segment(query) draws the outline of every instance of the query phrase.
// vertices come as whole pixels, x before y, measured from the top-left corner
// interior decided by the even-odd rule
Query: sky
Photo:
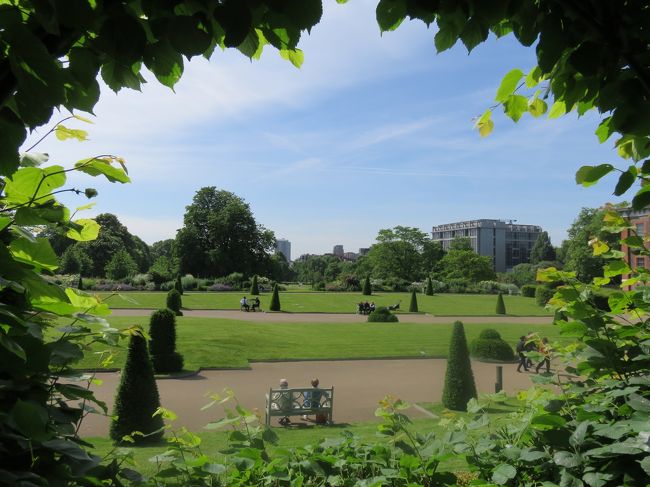
[[[610,194],[615,184],[611,176],[592,188],[575,185],[574,172],[584,164],[618,163],[611,142],[600,145],[594,133],[599,117],[592,113],[579,118],[573,114],[554,120],[525,116],[516,125],[496,109],[494,133],[483,139],[473,127],[473,120],[491,106],[502,76],[515,67],[526,72],[536,64],[533,50],[519,46],[512,36],[487,41],[468,54],[462,43],[439,55],[433,44],[435,29],[417,21],[407,21],[394,32],[380,34],[374,15],[376,1],[358,0],[341,5],[332,0],[325,0],[323,20],[298,44],[305,54],[304,65],[298,70],[267,46],[260,61],[251,61],[235,50],[217,51],[210,61],[198,57],[187,63],[183,77],[172,92],[146,73],[148,81],[141,93],[124,89],[117,95],[104,86],[91,126],[75,121],[65,125],[89,130],[89,142],[59,141],[50,136],[34,150],[50,153],[50,162],[70,167],[75,161],[103,153],[124,157],[133,183],[122,185],[72,173],[67,182],[77,188],[94,187],[99,191],[95,206],[83,216],[114,212],[129,231],[149,243],[174,237],[195,192],[206,185],[230,191],[247,201],[257,221],[292,243],[292,259],[304,253],[326,253],[339,243],[349,252],[373,244],[379,230],[400,225],[416,227],[429,233],[434,225],[474,219],[501,219],[542,226],[558,247],[581,207],[594,207],[620,200]],[[87,200],[66,198],[63,202],[73,208],[87,204]],[[45,126],[29,137],[26,147],[48,130]]]

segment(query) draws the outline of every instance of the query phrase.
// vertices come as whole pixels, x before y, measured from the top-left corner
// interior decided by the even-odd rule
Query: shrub
[[[176,278],[174,282],[173,288],[180,294],[182,295],[184,293],[181,275],[179,273]]]
[[[434,295],[436,293],[442,293],[447,292],[448,288],[448,286],[445,282],[433,279],[431,281]]]
[[[505,305],[502,294],[500,291],[497,298],[496,309],[496,314],[504,315],[506,314],[506,310]]]
[[[172,280],[164,282],[159,286],[161,291],[169,291],[173,289],[175,289],[176,283],[176,281],[170,281]]]
[[[152,313],[150,318],[149,333],[150,338],[149,347],[154,370],[157,373],[161,374],[177,372],[182,370],[183,366],[183,358],[180,354],[176,352],[176,330],[175,313],[169,309],[162,309]]]
[[[403,279],[397,278],[391,278],[393,277],[385,279],[385,284],[389,289],[390,291],[399,292],[405,292],[410,291],[411,282]]]
[[[502,293],[506,293],[509,295],[516,295],[520,294],[520,292],[519,288],[516,284],[506,283],[500,283],[500,284],[499,288]]]
[[[540,285],[536,287],[535,293],[535,297],[537,305],[541,306],[545,306],[555,293],[555,290],[545,285]]]
[[[199,284],[199,280],[192,275],[191,274],[187,274],[181,278],[181,284],[183,289],[186,290],[195,290],[197,289]]]
[[[83,284],[83,282],[81,274],[80,273],[77,284],[77,289],[82,290],[84,289]]]
[[[466,293],[469,283],[466,279],[459,278],[454,279],[449,279],[447,282],[448,289],[450,293]]]
[[[529,285],[523,285],[521,288],[521,295],[525,297],[535,297],[535,294],[537,286],[535,285],[531,285],[527,284]]]
[[[115,280],[122,279],[134,275],[138,270],[137,265],[129,253],[124,250],[120,250],[115,253],[105,267],[106,276],[110,279]]]
[[[385,307],[380,307],[368,315],[367,322],[399,322],[398,317]]]
[[[478,288],[479,288],[481,293],[488,294],[497,294],[501,289],[501,283],[495,281],[491,281],[481,281],[477,283]]]
[[[182,316],[181,307],[182,309],[182,301],[181,294],[175,289],[173,289],[168,292],[166,302],[167,306],[170,310],[174,311],[177,316]]]
[[[470,346],[470,352],[472,356],[481,359],[500,361],[510,361],[514,360],[514,353],[512,347],[505,341],[501,337],[498,331],[491,329],[485,329],[480,332],[478,339],[473,340]]]
[[[496,340],[500,340],[501,336],[499,332],[495,329],[487,328],[488,329],[484,329],[480,332],[479,337],[481,339]]]
[[[145,284],[144,289],[146,291],[155,291],[156,289],[156,284],[153,282],[149,282]]]
[[[258,279],[257,275],[253,275],[250,291],[250,294],[253,295],[260,295],[258,283]]]
[[[160,406],[159,394],[154,377],[152,365],[148,355],[146,341],[142,334],[136,334],[131,336],[126,360],[117,392],[113,414],[114,418],[110,426],[110,438],[117,443],[121,443],[124,436],[129,435],[135,431],[141,432],[148,436],[135,435],[132,440],[137,444],[154,443],[163,437],[163,421],[160,415],[153,416],[155,412]]]
[[[442,401],[443,405],[450,410],[467,411],[467,402],[471,399],[477,397],[476,387],[470,361],[469,352],[462,322],[456,321],[453,328],[448,357]]]
[[[269,310],[274,311],[281,311],[281,306],[279,296],[278,286],[276,283],[273,288],[273,292],[269,307]]]
[[[361,289],[361,285],[357,276],[355,275],[347,275],[343,278],[342,283],[346,290],[351,291],[358,291]]]
[[[409,312],[412,312],[417,313],[418,311],[418,306],[416,292],[415,290],[412,290],[409,308]]]
[[[372,290],[369,277],[368,275],[364,281],[364,282],[362,290],[362,295],[366,295],[368,296],[372,294]]]
[[[326,287],[326,283],[324,281],[320,280],[316,281],[314,281],[311,286],[313,290],[320,291],[324,291]]]
[[[213,284],[206,289],[209,291],[214,291],[218,292],[223,291],[231,291],[234,289],[230,285],[222,283],[215,283]]]
[[[145,285],[151,281],[151,277],[147,274],[137,274],[133,276],[132,276],[130,280],[131,284],[137,287],[143,288]]]
[[[434,294],[433,285],[431,277],[428,277],[426,283],[425,291],[425,295],[430,296],[431,296]]]

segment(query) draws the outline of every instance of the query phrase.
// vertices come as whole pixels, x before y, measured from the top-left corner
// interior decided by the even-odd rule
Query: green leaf
[[[159,41],[147,46],[144,57],[144,61],[146,66],[156,77],[162,84],[172,89],[182,76],[184,68],[183,58],[179,52],[173,49],[168,41]]]
[[[492,111],[488,109],[476,122],[475,126],[479,131],[480,137],[486,137],[492,132],[494,127],[494,123],[491,118]]]
[[[646,206],[650,205],[650,186],[643,186],[635,195],[632,200],[632,205],[633,209],[638,210],[643,210]]]
[[[88,137],[88,133],[86,131],[77,129],[71,129],[66,127],[62,125],[58,125],[55,130],[55,134],[58,140],[63,141],[69,139],[75,139],[79,141],[86,141]]]
[[[557,118],[565,114],[566,112],[566,105],[564,101],[558,100],[553,103],[547,118],[552,119]]]
[[[474,47],[483,42],[487,39],[489,32],[488,27],[481,22],[474,15],[466,24],[460,34],[460,39],[467,48],[468,52],[472,51]]]
[[[88,241],[95,240],[97,237],[100,229],[100,225],[92,219],[79,219],[69,223],[72,224],[66,233],[67,237],[77,241]]]
[[[614,167],[610,164],[601,164],[597,166],[583,166],[577,171],[575,179],[577,184],[582,184],[585,188],[593,185],[600,179],[614,170]]]
[[[376,9],[376,19],[379,25],[381,32],[394,31],[402,23],[406,16],[406,2],[399,0],[380,0]]]
[[[61,166],[50,166],[46,168],[29,167],[20,169],[6,179],[5,192],[5,203],[11,205],[20,205],[30,203],[32,199],[40,204],[42,204],[54,199],[50,195],[53,190],[65,184],[66,176]]]
[[[635,410],[640,411],[646,413],[650,413],[650,400],[638,394],[632,393],[628,399],[627,404]]]
[[[516,468],[509,464],[499,464],[494,470],[492,474],[492,481],[499,485],[503,485],[516,476],[517,472]]]
[[[290,61],[295,67],[300,68],[304,60],[304,54],[302,50],[295,48],[297,49],[282,49],[279,51],[282,58]]]
[[[75,163],[75,168],[81,172],[87,173],[92,176],[103,175],[111,182],[129,183],[130,179],[123,168],[118,168],[113,166],[111,163],[117,161],[117,158],[109,157],[104,157],[100,158],[93,158],[81,160]]]
[[[614,195],[619,196],[623,194],[631,187],[634,182],[636,178],[636,171],[637,170],[633,171],[629,169],[627,171],[623,172],[619,178],[618,183],[617,183],[614,191]]]
[[[10,337],[1,332],[0,333],[0,345],[7,351],[17,356],[24,362],[26,361],[27,357],[24,349]]]
[[[0,231],[4,230],[7,226],[11,224],[12,219],[10,217],[0,216]]]
[[[525,81],[526,87],[533,88],[538,85],[542,77],[541,69],[536,65],[527,75]]]
[[[571,322],[563,323],[559,323],[560,334],[563,336],[568,336],[579,337],[584,336],[588,329],[584,323],[576,321]]]
[[[20,155],[20,166],[25,167],[36,167],[41,166],[45,162],[49,161],[49,155],[46,153],[25,153]]]
[[[546,102],[536,97],[531,101],[529,102],[528,107],[528,112],[534,117],[538,117],[546,113],[548,107],[547,106]]]
[[[168,30],[169,41],[175,50],[189,57],[199,55],[206,51],[209,47],[211,42],[211,36],[202,22],[197,16],[177,15],[171,17]]]
[[[625,262],[621,260],[622,261],[612,261],[605,265],[604,270],[604,277],[614,277],[619,275],[628,274],[632,271],[630,268]]]
[[[523,73],[520,69],[516,68],[506,74],[502,80],[496,94],[495,101],[502,103],[506,101],[508,97],[512,95],[521,79],[523,77]]]
[[[536,416],[532,419],[531,424],[536,425],[543,426],[547,426],[560,428],[564,426],[567,421],[559,415],[549,414],[544,414]]]
[[[516,122],[520,119],[522,115],[528,111],[528,101],[525,96],[519,95],[509,95],[504,103],[504,110],[507,116],[509,116],[512,120]]]
[[[51,437],[47,427],[48,421],[48,414],[44,407],[37,403],[32,401],[25,401],[18,399],[14,405],[8,418],[8,423],[21,433],[32,441],[42,441]]]
[[[22,207],[15,211],[15,223],[19,226],[24,226],[45,225],[69,220],[69,210],[64,206],[55,204],[50,206],[28,207]]]
[[[611,136],[612,132],[610,128],[611,117],[607,117],[601,122],[595,132],[597,136],[600,143],[604,143]]]
[[[11,242],[9,248],[12,255],[15,260],[22,262],[40,269],[45,269],[51,271],[58,269],[58,259],[49,242],[46,238],[38,238],[34,241],[21,237]]]
[[[564,451],[559,451],[554,454],[554,462],[558,465],[562,466],[566,468],[574,468],[579,466],[582,462],[582,461],[579,455],[570,452]]]
[[[96,297],[75,289],[70,288],[66,288],[65,292],[71,304],[81,311],[94,314],[95,315],[106,316],[111,313],[110,309],[107,304],[100,302]]]

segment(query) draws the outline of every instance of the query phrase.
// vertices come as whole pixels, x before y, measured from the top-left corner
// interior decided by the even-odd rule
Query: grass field
[[[401,312],[409,311],[410,293],[378,293],[371,296],[364,296],[360,293],[287,292],[279,294],[283,312],[336,313],[354,313],[360,301],[374,301],[377,306],[386,306],[401,302]],[[428,296],[420,294],[418,298],[419,311],[441,316],[497,316],[495,310],[497,297],[493,295],[443,294]],[[187,293],[183,295],[183,307],[187,309],[239,309],[239,303],[242,296],[248,294],[243,292],[211,293]],[[157,292],[128,292],[113,296],[109,293],[97,293],[114,308],[160,308],[165,306],[167,293]],[[549,316],[550,312],[541,307],[537,306],[533,298],[506,295],[504,298],[507,314],[513,316]],[[270,293],[263,293],[260,297],[262,310],[267,310],[270,300]]]
[[[269,450],[271,454],[278,449],[298,448],[315,444],[326,438],[336,438],[344,431],[352,432],[356,436],[366,442],[385,442],[386,438],[377,434],[377,427],[380,421],[352,424],[336,424],[329,426],[314,426],[287,428],[276,427],[272,430],[279,436],[277,445],[269,445]],[[227,447],[226,431],[210,431],[196,432],[201,439],[201,452],[210,457],[220,460],[224,456],[219,453]],[[138,471],[147,475],[155,473],[156,469],[155,463],[149,461],[150,458],[166,451],[165,445],[133,448],[134,458],[138,465]],[[498,426],[507,420],[507,415],[517,409],[518,402],[511,398],[489,411],[493,428]],[[438,423],[440,419],[430,418],[414,418],[410,430],[423,434],[430,432],[440,434],[445,430]],[[471,414],[459,412],[452,412],[445,410],[441,404],[420,404],[425,408],[439,417],[471,419]],[[95,448],[94,453],[102,457],[109,453],[114,447],[110,439],[106,438],[86,438]],[[446,471],[464,470],[467,466],[462,456],[456,454],[442,465],[442,469]],[[488,430],[486,426],[473,431],[477,435],[485,434]]]
[[[177,321],[177,350],[184,356],[186,369],[195,370],[201,367],[235,368],[248,366],[248,361],[315,359],[333,359],[399,357],[446,357],[452,325],[447,324],[399,323],[275,323],[249,322],[211,318],[199,318],[179,317]],[[535,330],[552,341],[559,339],[559,332],[553,325],[507,324],[465,324],[466,335],[469,341],[477,337],[481,330],[488,327],[497,329],[505,340],[514,346],[519,336]],[[114,317],[109,320],[114,327],[121,328],[137,324],[148,330],[148,317]],[[95,354],[87,353],[80,366],[86,368],[97,367],[99,362]],[[115,349],[115,367],[122,367],[125,355],[125,348]]]

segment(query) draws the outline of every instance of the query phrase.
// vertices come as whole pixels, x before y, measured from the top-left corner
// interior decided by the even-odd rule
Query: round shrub
[[[514,353],[511,346],[508,343],[501,339],[489,339],[479,338],[472,341],[470,348],[470,352],[473,357],[480,359],[500,361],[514,361]]]
[[[500,334],[497,330],[493,329],[484,329],[480,332],[479,337],[480,339],[497,340],[501,340],[501,338]]]
[[[182,306],[182,301],[181,294],[175,289],[173,289],[168,292],[167,297],[166,303],[168,308],[174,312],[178,316],[182,316],[181,308]]]
[[[392,313],[388,309],[384,307],[380,307],[368,315],[367,322],[399,322],[398,317]]]
[[[537,286],[535,285],[523,285],[521,288],[521,295],[525,297],[535,297],[535,294]]]
[[[543,285],[541,285],[536,287],[535,293],[535,297],[537,305],[541,306],[545,306],[555,293],[555,290]]]

